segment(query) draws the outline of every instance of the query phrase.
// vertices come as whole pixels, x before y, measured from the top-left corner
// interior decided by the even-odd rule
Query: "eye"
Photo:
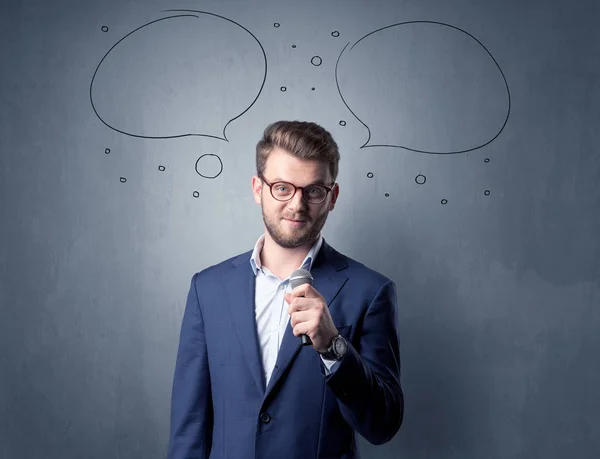
[[[311,195],[315,196],[319,196],[323,193],[323,189],[319,187],[315,186],[314,186],[306,189],[306,192]]]

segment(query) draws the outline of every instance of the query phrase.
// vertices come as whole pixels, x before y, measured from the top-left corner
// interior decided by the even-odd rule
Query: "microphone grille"
[[[297,287],[306,283],[312,284],[313,278],[311,274],[307,269],[299,268],[292,272],[290,276],[290,285],[292,289]]]

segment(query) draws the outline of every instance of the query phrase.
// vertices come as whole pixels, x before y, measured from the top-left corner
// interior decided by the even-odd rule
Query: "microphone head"
[[[290,285],[292,289],[304,284],[309,283],[307,284],[312,284],[313,280],[311,273],[307,270],[300,268],[292,272],[290,276]]]

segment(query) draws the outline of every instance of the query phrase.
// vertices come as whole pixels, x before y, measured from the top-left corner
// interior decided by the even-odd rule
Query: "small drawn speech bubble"
[[[481,42],[467,32],[451,25],[429,21],[411,21],[391,25],[374,31],[361,38],[351,46],[347,44],[339,55],[335,70],[337,86],[341,98],[350,111],[368,130],[368,139],[360,148],[377,147],[395,147],[422,153],[439,154],[462,153],[480,148],[492,142],[504,129],[510,113],[510,93],[506,79],[497,62]]]
[[[204,154],[198,158],[195,165],[195,169],[198,174],[204,178],[213,179],[217,177],[222,173],[223,169],[223,164],[219,156],[215,154],[207,153],[209,154]]]
[[[122,134],[145,138],[171,138],[189,136],[206,136],[228,141],[225,132],[229,124],[244,114],[257,100],[265,84],[267,67],[266,54],[260,42],[249,30],[234,21],[212,13],[192,10],[167,10],[168,16],[144,24],[126,35],[113,45],[99,63],[90,83],[90,100],[95,113],[106,126]]]

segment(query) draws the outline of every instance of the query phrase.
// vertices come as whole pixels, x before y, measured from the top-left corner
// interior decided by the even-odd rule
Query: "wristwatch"
[[[330,347],[326,351],[322,352],[319,351],[319,354],[324,358],[330,360],[338,360],[342,359],[346,352],[348,347],[348,344],[344,337],[339,334],[333,338]]]

